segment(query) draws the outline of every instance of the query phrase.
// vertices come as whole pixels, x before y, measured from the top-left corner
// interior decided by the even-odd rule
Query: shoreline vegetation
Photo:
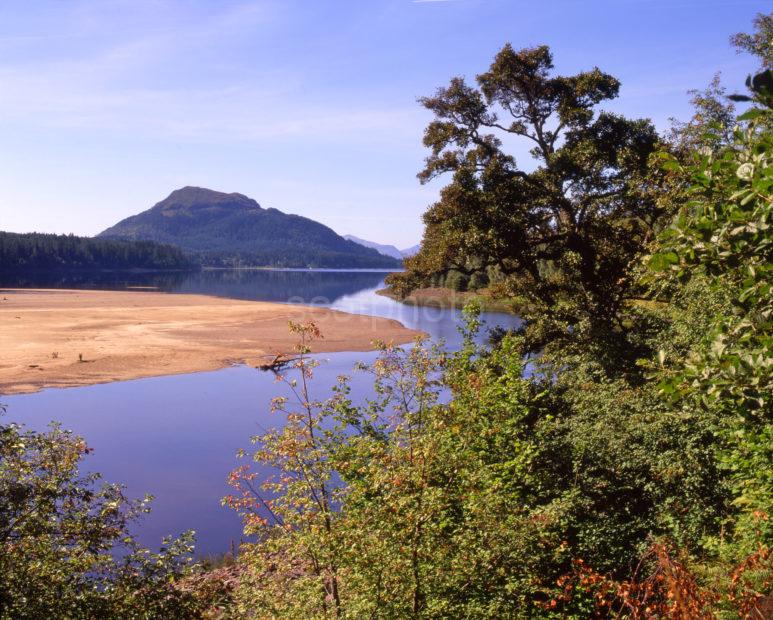
[[[71,387],[158,376],[214,370],[241,363],[261,368],[292,353],[295,339],[287,330],[288,321],[315,322],[325,335],[315,350],[320,353],[371,350],[375,340],[405,344],[420,334],[393,320],[363,315],[350,314],[325,308],[267,302],[232,300],[203,295],[171,294],[144,290],[116,291],[56,289],[1,289],[0,294],[0,339],[4,344],[0,375],[0,394],[28,393],[51,387]]]
[[[439,287],[428,287],[413,290],[407,295],[402,297],[388,288],[377,290],[376,294],[386,297],[407,305],[421,307],[462,309],[472,301],[478,301],[483,312],[496,312],[518,314],[520,309],[516,301],[492,297],[485,288],[471,292],[460,292],[449,288]]]

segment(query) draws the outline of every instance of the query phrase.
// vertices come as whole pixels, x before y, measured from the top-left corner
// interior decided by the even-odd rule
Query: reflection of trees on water
[[[313,271],[237,270],[221,271],[204,271],[190,275],[176,290],[180,292],[204,293],[240,299],[257,299],[271,301],[305,303],[331,303],[343,296],[379,286],[386,274],[382,272],[335,272]]]
[[[167,291],[171,291],[180,286],[184,280],[194,274],[187,272],[135,272],[117,271],[113,272],[99,271],[95,272],[83,271],[52,271],[50,272],[33,272],[24,274],[0,275],[0,287],[11,288],[80,288],[87,289],[120,290],[132,287],[152,287]]]
[[[141,273],[119,272],[82,272],[38,273],[6,277],[0,276],[0,287],[13,288],[80,288],[121,290],[132,287],[152,287],[163,291],[207,294],[240,299],[303,303],[328,304],[342,297],[379,286],[386,274],[381,272],[276,271],[272,270],[213,270],[197,272],[149,272]]]

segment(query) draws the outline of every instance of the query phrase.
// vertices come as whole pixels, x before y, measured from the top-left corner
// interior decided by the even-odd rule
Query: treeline
[[[287,268],[367,269],[377,269],[394,270],[400,267],[400,262],[388,256],[365,256],[349,253],[311,247],[299,241],[295,246],[269,248],[263,251],[211,251],[191,252],[203,266],[217,268],[235,268],[258,267]]]
[[[33,233],[23,234],[0,232],[0,273],[8,274],[35,271],[76,270],[127,270],[132,269],[163,270],[184,270],[198,268],[198,262],[174,246],[146,241],[124,241],[64,235]]]
[[[375,268],[394,269],[398,262],[388,257],[364,256],[314,247],[306,247],[301,243],[294,247],[272,247],[260,252],[228,251],[187,251],[173,245],[151,241],[132,241],[99,237],[95,238],[53,234],[0,232],[0,272],[5,274],[49,271],[106,270],[195,270],[202,266],[220,268],[269,267],[282,268]]]

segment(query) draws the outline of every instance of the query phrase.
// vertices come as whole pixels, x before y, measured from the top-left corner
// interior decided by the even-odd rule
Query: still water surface
[[[224,480],[237,463],[235,450],[249,447],[249,437],[283,421],[269,410],[269,401],[283,391],[272,375],[242,365],[217,371],[143,379],[67,389],[49,389],[33,394],[1,397],[8,407],[7,420],[22,422],[34,429],[43,429],[53,419],[85,438],[94,451],[85,463],[88,470],[101,472],[106,480],[125,484],[130,496],[155,495],[152,513],[141,522],[137,537],[148,546],[157,547],[163,536],[195,529],[198,554],[221,553],[241,537],[239,518],[219,501],[229,490]],[[459,347],[459,310],[410,307],[375,294],[383,285],[385,272],[367,271],[253,270],[231,271],[224,270],[185,274],[134,274],[130,276],[77,276],[0,280],[0,287],[22,286],[121,289],[129,287],[153,287],[166,292],[200,293],[232,298],[321,305],[348,312],[394,318],[408,327],[426,331],[434,340],[445,339],[449,348]],[[372,362],[375,353],[341,353],[320,355],[324,362],[316,371],[312,395],[323,399],[340,374],[352,376],[352,396],[355,401],[367,398],[371,392],[368,376],[351,372],[356,361]],[[516,327],[519,319],[507,314],[483,313],[487,326]]]

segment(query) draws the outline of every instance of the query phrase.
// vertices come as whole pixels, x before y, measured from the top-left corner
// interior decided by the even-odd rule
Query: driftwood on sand
[[[264,362],[260,362],[254,367],[260,370],[269,371],[276,371],[281,369],[300,358],[296,356],[284,354],[274,354],[276,355],[265,356],[261,356],[265,358],[271,358]]]

